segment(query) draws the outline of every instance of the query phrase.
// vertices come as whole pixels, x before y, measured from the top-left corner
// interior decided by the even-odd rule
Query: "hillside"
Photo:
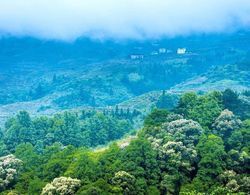
[[[228,87],[238,90],[249,89],[249,57],[250,47],[247,43],[250,38],[248,30],[232,34],[196,35],[169,39],[138,41],[116,42],[111,40],[102,42],[88,39],[80,39],[72,43],[53,41],[42,41],[31,38],[13,38],[5,37],[0,40],[1,47],[0,52],[0,116],[2,123],[11,115],[20,110],[27,110],[33,115],[49,115],[63,110],[93,107],[102,108],[119,104],[123,107],[135,107],[140,110],[146,109],[148,112],[154,104],[155,99],[161,91],[170,89],[170,93],[179,93],[183,91],[192,90],[206,91],[216,89],[224,89]],[[186,52],[182,54],[177,53],[178,48],[186,48]]]
[[[225,65],[223,65],[210,68],[206,73],[187,80],[187,81],[178,84],[170,89],[170,91],[174,92],[189,91],[199,91],[203,92],[211,90],[224,90],[228,88],[230,88],[237,91],[242,91],[249,90],[250,88],[250,80],[249,63],[247,62],[242,62],[238,64],[229,65],[231,64]]]

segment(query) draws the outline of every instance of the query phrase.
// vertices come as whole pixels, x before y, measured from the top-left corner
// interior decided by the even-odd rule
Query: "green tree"
[[[185,117],[188,117],[190,110],[191,109],[194,107],[197,102],[198,97],[195,92],[191,92],[187,93],[184,93],[186,94],[182,95],[175,110],[176,110],[177,113],[181,114]]]
[[[212,134],[207,136],[203,136],[200,140],[199,144],[197,146],[197,150],[199,155],[201,159],[198,165],[198,171],[196,179],[194,180],[195,182],[196,187],[197,191],[201,190],[205,193],[214,183],[215,185],[216,177],[224,171],[225,167],[225,160],[226,154],[224,149],[223,140],[219,137],[215,135]]]
[[[74,157],[75,148],[73,146],[69,146],[62,149],[62,150],[52,154],[48,159],[45,158],[44,160],[48,161],[42,165],[42,167],[43,177],[49,180],[60,176],[65,172],[72,161],[73,161]]]
[[[166,110],[162,109],[156,109],[154,110],[146,117],[144,122],[144,126],[156,126],[160,125],[164,122],[165,122],[167,117],[169,114],[170,113]]]
[[[170,110],[173,109],[176,104],[177,104],[178,98],[176,95],[172,94],[166,94],[165,90],[163,90],[162,94],[159,98],[159,99],[156,103],[156,107],[159,109],[166,109]]]
[[[29,115],[26,111],[20,111],[15,119],[11,119],[7,122],[6,127],[4,139],[5,145],[6,143],[7,148],[10,152],[14,152],[15,147],[20,144],[23,143],[29,142],[33,143],[34,139],[34,134],[35,132],[33,128],[31,119]]]
[[[129,173],[133,173],[137,180],[136,185],[138,192],[144,193],[148,186],[155,185],[159,179],[160,173],[160,172],[157,161],[157,155],[156,151],[153,150],[150,143],[146,140],[142,139],[137,139],[139,140],[132,141],[129,146],[127,146],[123,151],[122,149],[121,160],[121,170],[123,170]]]
[[[183,115],[184,117],[185,118],[194,120],[198,122],[202,125],[202,127],[210,128],[213,122],[220,113],[222,108],[221,101],[221,94],[217,92],[213,92],[202,96],[198,96],[194,93],[187,93],[182,96],[176,109],[176,112]]]
[[[97,180],[97,178],[99,175],[99,167],[97,163],[92,159],[90,155],[90,151],[89,151],[85,149],[81,149],[77,151],[76,151],[74,155],[72,156],[73,162],[69,163],[69,165],[65,173],[66,176],[68,176],[81,179],[82,183],[85,184],[91,183]]]

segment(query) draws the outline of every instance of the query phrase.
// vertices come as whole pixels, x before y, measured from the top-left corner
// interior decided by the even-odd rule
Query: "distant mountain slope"
[[[241,32],[233,34],[203,35],[199,35],[188,37],[179,37],[172,39],[153,40],[143,41],[133,41],[119,42],[109,41],[99,42],[91,40],[81,39],[73,43],[67,43],[52,41],[42,41],[30,38],[0,38],[0,104],[7,104],[17,102],[34,100],[57,93],[63,94],[54,101],[55,105],[66,108],[82,105],[99,106],[116,104],[142,94],[155,90],[167,89],[188,79],[206,72],[212,66],[217,65],[232,64],[241,60],[249,56],[250,48],[250,32]],[[186,48],[186,53],[182,54],[177,54],[178,48]]]
[[[221,90],[225,90],[226,88],[230,88],[234,90],[239,91],[249,90],[250,88],[250,63],[246,62],[238,64],[212,67],[208,72],[187,80],[187,81],[181,83],[171,88],[170,91],[175,92],[182,92],[191,90],[194,91],[198,91]]]
[[[135,108],[147,113],[156,102],[163,90],[170,90],[170,94],[174,95],[188,90],[205,91],[213,89],[224,89],[228,87],[238,90],[249,89],[249,80],[250,44],[250,32],[240,32],[232,34],[204,35],[197,35],[189,37],[179,37],[171,39],[117,42],[111,41],[97,42],[97,41],[81,39],[73,43],[65,43],[53,41],[44,41],[28,38],[0,38],[0,120],[5,121],[8,116],[20,110],[29,110],[32,115],[51,114],[63,110],[87,107],[102,108],[118,105],[122,107]],[[178,48],[185,48],[186,52],[178,54]]]

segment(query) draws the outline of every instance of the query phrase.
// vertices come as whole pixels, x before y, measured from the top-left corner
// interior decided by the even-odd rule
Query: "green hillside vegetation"
[[[131,129],[131,120],[107,114],[95,113],[84,113],[78,117],[75,113],[66,113],[49,118],[42,117],[31,119],[27,112],[21,112],[15,117],[7,122],[1,134],[1,148],[4,152],[0,158],[0,186],[1,194],[17,194],[70,195],[74,194],[89,195],[121,194],[128,195],[146,194],[150,195],[165,194],[184,194],[188,195],[205,194],[225,195],[230,194],[248,194],[250,190],[249,184],[250,180],[250,125],[249,108],[246,101],[242,100],[237,93],[229,89],[223,92],[216,91],[201,95],[190,93],[183,94],[175,107],[170,110],[166,110],[164,97],[159,98],[160,109],[154,109],[145,119],[143,128],[137,132],[137,136],[120,143],[115,141],[103,149],[93,150],[89,148],[119,138]]]
[[[240,91],[248,90],[250,87],[249,76],[250,78],[249,67],[250,63],[244,60],[235,64],[229,64],[220,66],[216,66],[211,68],[205,73],[190,79],[171,88],[171,91],[177,92],[190,90],[197,91],[219,90],[225,90],[226,88],[230,88],[235,90]]]
[[[31,143],[37,151],[41,151],[47,147],[45,146],[50,146],[55,143],[59,143],[63,146],[71,145],[75,147],[95,147],[99,145],[104,145],[113,140],[120,138],[133,130],[133,117],[137,114],[132,112],[122,113],[114,112],[111,114],[93,111],[82,111],[80,114],[72,112],[65,112],[61,114],[57,114],[52,117],[40,117],[32,119],[26,111],[20,111],[16,117],[10,119],[6,122],[4,130],[1,135],[3,136],[1,140],[2,141],[0,154],[2,155],[9,152],[13,152],[18,145],[22,143]]]

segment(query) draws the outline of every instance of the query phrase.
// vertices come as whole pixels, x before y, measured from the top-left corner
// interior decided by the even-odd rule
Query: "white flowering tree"
[[[240,174],[235,174],[237,173],[232,170],[227,170],[225,171],[219,175],[219,181],[223,184],[225,189],[230,193],[239,193],[246,194],[243,192],[249,192],[250,190],[250,177],[246,176],[241,177]]]
[[[69,177],[58,177],[60,178],[55,178],[52,182],[47,184],[43,189],[41,194],[44,195],[71,195],[75,194],[75,193],[79,188],[81,184],[80,180],[76,179],[73,179]]]
[[[3,190],[10,186],[14,184],[16,180],[20,169],[22,165],[22,161],[18,159],[13,155],[9,155],[1,157],[0,158],[0,190]]]
[[[112,183],[115,185],[119,186],[122,190],[123,194],[135,194],[135,188],[134,190],[135,181],[135,177],[132,175],[124,171],[120,171],[114,174],[116,175],[112,178]]]
[[[192,164],[197,161],[197,153],[195,147],[197,144],[200,136],[203,130],[201,126],[196,122],[192,120],[179,119],[162,125],[161,138],[157,134],[154,138],[152,136],[148,138],[152,145],[154,149],[158,151],[159,156],[164,162],[168,161],[167,164],[172,166],[177,169],[181,168],[185,168],[190,171],[193,170]],[[162,134],[162,132],[163,131],[166,133]]]
[[[224,138],[229,138],[233,131],[239,128],[240,128],[242,121],[238,119],[237,118],[232,112],[226,109],[227,110],[222,111],[218,118],[217,118],[212,126],[213,126],[215,133]]]
[[[169,123],[165,126],[164,127],[168,134],[172,136],[175,141],[180,141],[184,144],[182,145],[196,145],[203,130],[199,123],[196,122],[192,120],[180,119],[178,120],[176,120]]]
[[[195,147],[198,143],[199,138],[203,131],[202,127],[196,122],[192,120],[188,120],[178,117],[178,119],[173,121],[168,122],[163,124],[157,134],[153,136],[149,136],[148,139],[151,143],[153,148],[158,152],[159,160],[162,171],[169,173],[163,177],[165,178],[161,186],[169,193],[178,193],[178,182],[180,182],[181,178],[189,177],[189,175],[195,168],[195,166],[198,161],[198,155]]]
[[[166,162],[167,160],[166,167],[169,171],[176,170],[184,170],[191,171],[194,169],[193,164],[193,163],[197,161],[197,153],[194,146],[186,147],[188,146],[183,145],[183,143],[182,142],[168,141],[167,143],[163,145],[159,152],[160,158],[165,160]]]

